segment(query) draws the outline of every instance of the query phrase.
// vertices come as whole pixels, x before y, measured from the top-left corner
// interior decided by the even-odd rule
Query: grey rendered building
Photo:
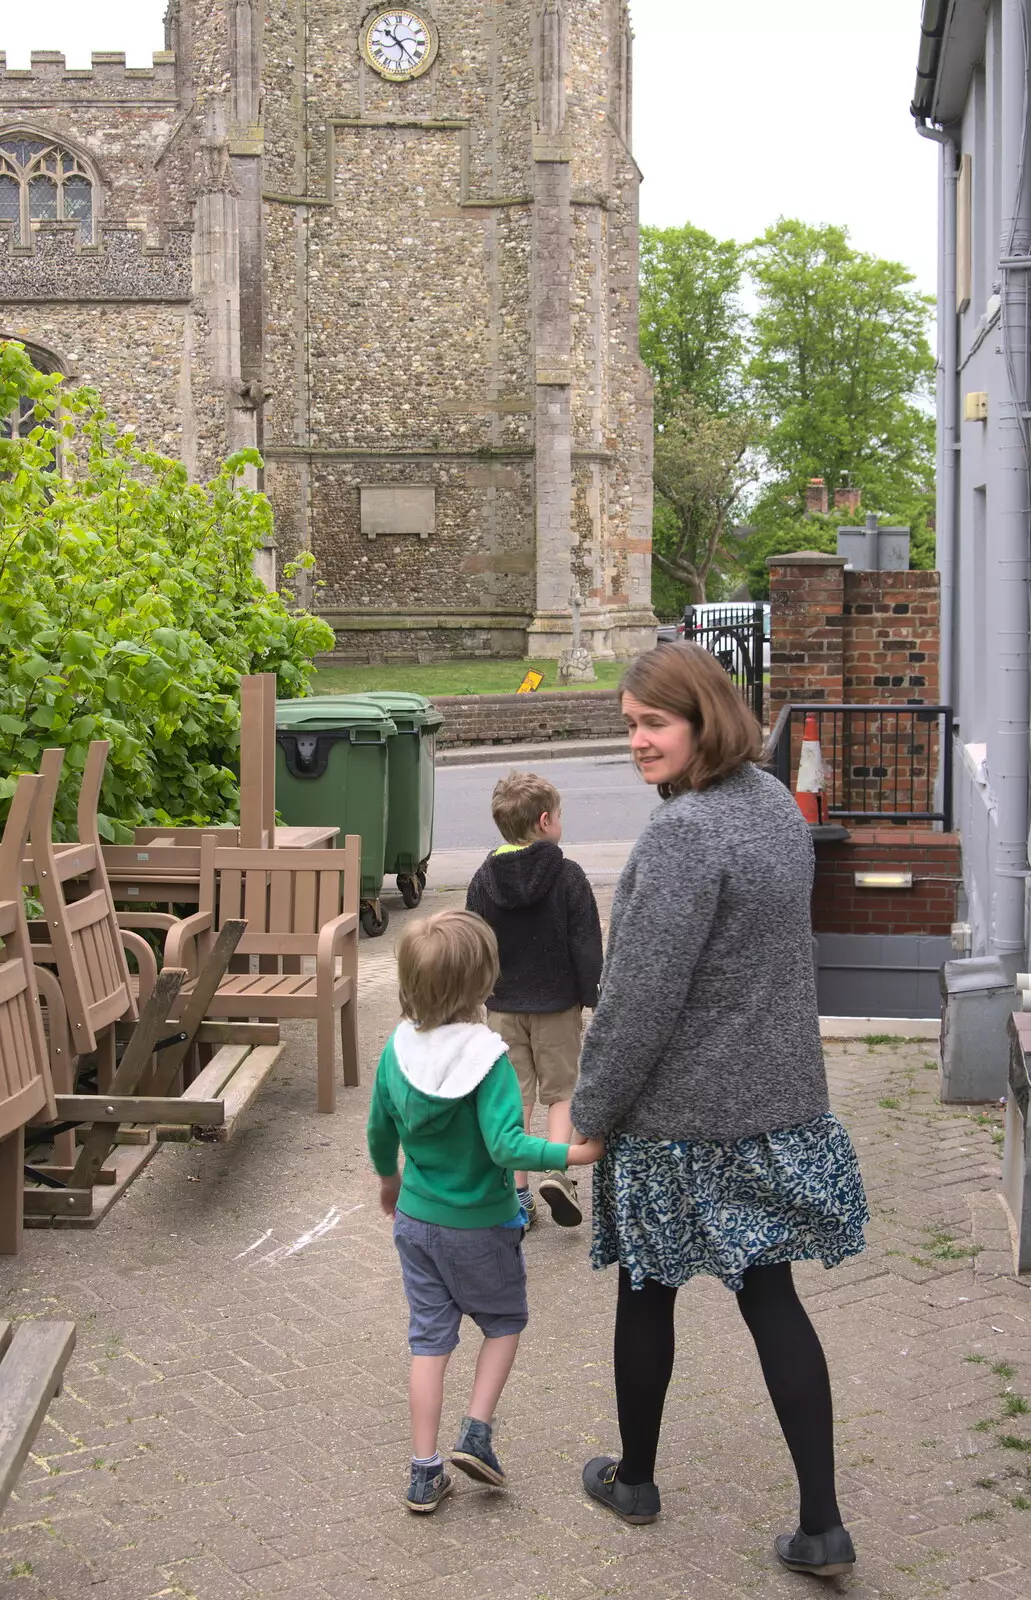
[[[1031,0],[924,0],[918,74],[913,109],[920,133],[940,143],[938,465],[937,542],[942,595],[941,698],[957,712],[955,791],[957,825],[962,832],[965,885],[972,936],[971,955],[997,955],[1010,973],[1024,966],[1029,945],[1028,885],[1029,687],[1029,573],[1031,441],[1031,336],[1031,150],[1028,143]]]

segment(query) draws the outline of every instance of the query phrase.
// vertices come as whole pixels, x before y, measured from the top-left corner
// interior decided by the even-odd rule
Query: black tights
[[[754,1267],[746,1271],[737,1302],[757,1348],[767,1388],[795,1465],[799,1483],[801,1527],[808,1534],[821,1534],[842,1521],[835,1496],[832,1404],[828,1371],[820,1341],[795,1291],[790,1264]],[[665,1397],[673,1368],[675,1348],[674,1313],[676,1290],[649,1279],[635,1292],[625,1269],[620,1266],[614,1356],[618,1416],[623,1451],[618,1477],[629,1485],[652,1482]]]

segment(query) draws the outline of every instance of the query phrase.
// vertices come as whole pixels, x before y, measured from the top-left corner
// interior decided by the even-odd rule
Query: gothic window
[[[37,425],[33,400],[22,395],[9,411],[0,414],[0,439],[20,438],[28,435]],[[58,359],[47,352],[31,345],[25,345],[25,351],[36,370],[48,375],[62,370]],[[5,338],[0,333],[0,343]]]
[[[94,198],[92,178],[79,158],[51,141],[31,136],[0,136],[0,223],[13,223],[16,242],[29,243],[31,224],[38,221],[60,220],[78,223],[82,243],[93,242]]]

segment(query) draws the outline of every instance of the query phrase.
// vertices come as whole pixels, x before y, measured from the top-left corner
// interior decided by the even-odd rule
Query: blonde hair
[[[723,667],[713,655],[694,643],[686,642],[663,644],[637,658],[626,671],[620,685],[620,697],[629,694],[644,705],[687,719],[694,732],[694,748],[682,775],[672,783],[658,786],[664,799],[689,789],[702,790],[735,772],[746,763],[759,761],[763,753],[762,729]]]
[[[505,841],[514,844],[523,844],[537,837],[540,819],[543,814],[554,815],[561,806],[560,793],[549,781],[533,773],[512,772],[496,784],[492,797],[492,814],[494,822]]]
[[[451,1023],[479,1021],[483,1004],[496,985],[499,974],[498,946],[493,930],[479,915],[463,910],[442,911],[407,927],[397,947],[400,1009],[403,1015],[423,1031]]]

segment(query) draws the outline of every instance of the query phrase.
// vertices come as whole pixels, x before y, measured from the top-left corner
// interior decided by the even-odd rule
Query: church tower
[[[651,393],[638,353],[638,172],[631,154],[631,34],[626,0],[416,0],[409,7],[362,0],[170,0],[165,49],[148,69],[127,68],[124,55],[96,54],[90,69],[69,69],[59,53],[34,51],[30,71],[0,68],[0,332],[25,340],[43,368],[97,384],[112,415],[205,478],[229,451],[257,444],[275,513],[278,564],[311,550],[319,584],[308,598],[335,627],[340,655],[360,660],[475,654],[556,656],[571,644],[573,596],[579,599],[584,642],[599,656],[628,655],[651,644]]]
[[[584,640],[600,655],[627,654],[651,644],[651,403],[637,340],[638,172],[630,152],[631,35],[626,0],[435,0],[406,7],[358,0],[282,0],[260,20],[246,0],[235,0],[237,39],[246,13],[248,61],[260,52],[261,95],[251,132],[262,151],[262,360],[262,445],[282,558],[308,547],[317,557],[317,605],[336,629],[341,654],[357,658],[473,653],[555,655],[570,644],[572,594],[581,597]],[[241,281],[241,320],[257,304]]]

